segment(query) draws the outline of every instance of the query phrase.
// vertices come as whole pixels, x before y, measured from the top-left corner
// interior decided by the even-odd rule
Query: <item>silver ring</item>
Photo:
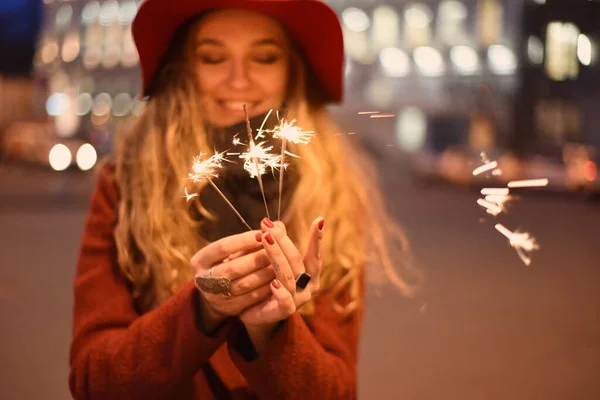
[[[216,294],[221,294],[227,297],[231,297],[230,291],[231,281],[226,277],[221,276],[203,275],[196,275],[195,279],[195,283],[197,288],[207,293]]]

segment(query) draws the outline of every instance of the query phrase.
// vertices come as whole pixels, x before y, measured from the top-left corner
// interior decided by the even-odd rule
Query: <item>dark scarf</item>
[[[260,222],[266,215],[265,206],[257,178],[250,178],[250,174],[243,169],[243,161],[236,155],[226,157],[234,163],[225,162],[218,178],[212,179],[250,226],[254,229],[260,229]],[[203,233],[208,240],[214,241],[223,237],[247,231],[247,227],[243,224],[215,189],[208,184],[200,194],[200,199],[205,208],[215,215],[217,220],[213,222],[209,220],[204,226]],[[247,146],[233,146],[232,141],[236,136],[245,144],[249,142],[245,120],[237,124],[224,128],[211,128],[209,145],[218,152],[227,150],[232,153],[241,153],[247,151]],[[270,171],[262,176],[265,193],[271,219],[275,220],[277,216],[279,189],[279,172],[271,173]],[[295,187],[297,180],[293,157],[286,157],[286,161],[290,164],[285,172],[282,196],[282,215],[285,210]],[[273,139],[271,134],[267,133],[258,142],[265,140],[269,146],[273,145],[272,153],[280,154],[282,142],[278,139]],[[266,113],[250,119],[254,137],[266,116]],[[273,129],[278,123],[276,113],[272,112],[263,129]]]

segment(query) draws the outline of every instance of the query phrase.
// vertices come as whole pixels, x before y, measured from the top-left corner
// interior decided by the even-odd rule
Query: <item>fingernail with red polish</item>
[[[270,228],[274,228],[275,226],[273,222],[268,218],[264,218],[263,221],[266,226]]]
[[[322,231],[324,226],[324,219],[323,219],[318,223],[318,227],[319,231]]]
[[[280,282],[276,279],[273,279],[271,283],[272,284],[274,288],[279,289],[281,286]]]
[[[274,245],[274,240],[271,234],[272,233],[268,233],[264,235],[265,239],[269,245]]]
[[[256,241],[258,242],[262,242],[262,232],[257,232],[255,236]]]

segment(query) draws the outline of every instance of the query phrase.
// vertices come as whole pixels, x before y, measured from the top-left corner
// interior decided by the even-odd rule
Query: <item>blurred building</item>
[[[34,103],[37,99],[37,86],[31,76],[33,59],[35,51],[35,47],[40,27],[41,3],[37,0],[2,0],[0,6],[0,136],[13,122],[21,120],[30,120],[40,117],[34,113]]]
[[[515,52],[519,37],[516,31],[520,5],[516,2],[503,0],[378,1],[330,0],[330,4],[340,15],[346,40],[347,68],[346,109],[372,108],[397,114],[400,126],[427,125],[421,122],[430,114],[454,112],[466,114],[477,101],[477,86],[483,83],[489,87],[497,101],[493,112],[502,114],[511,111],[506,106],[515,90],[517,63]],[[37,74],[47,80],[48,90],[47,111],[54,119],[59,137],[85,137],[101,151],[108,151],[115,125],[138,112],[141,104],[137,99],[140,87],[137,70],[138,58],[131,37],[130,26],[140,2],[132,0],[76,1],[44,0],[44,25],[35,62]],[[418,143],[420,134],[413,129],[407,142]]]
[[[138,99],[140,88],[138,69],[138,56],[131,36],[131,24],[137,12],[140,1],[129,0],[83,1],[44,0],[44,23],[34,64],[38,76],[46,81],[47,89],[46,112],[53,119],[57,136],[61,138],[78,138],[90,143],[100,152],[110,152],[112,138],[116,125],[138,114],[143,103]]]
[[[469,130],[464,127],[474,109],[479,108],[493,119],[496,126],[494,141],[504,142],[510,128],[512,104],[517,87],[519,61],[517,51],[520,42],[519,21],[523,1],[481,0],[393,1],[385,2],[371,1],[331,0],[331,4],[340,14],[346,39],[347,67],[347,106],[356,109],[374,109],[395,115],[397,146],[404,150],[417,151],[427,147],[443,148],[468,142]]]

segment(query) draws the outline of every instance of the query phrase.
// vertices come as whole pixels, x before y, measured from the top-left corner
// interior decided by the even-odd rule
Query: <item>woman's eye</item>
[[[220,56],[208,55],[199,55],[198,57],[201,63],[206,64],[218,64],[226,60],[225,59],[225,58]]]
[[[265,55],[255,56],[253,61],[263,64],[272,64],[278,61],[280,57],[278,56],[280,55],[272,54],[268,54],[270,55]]]

